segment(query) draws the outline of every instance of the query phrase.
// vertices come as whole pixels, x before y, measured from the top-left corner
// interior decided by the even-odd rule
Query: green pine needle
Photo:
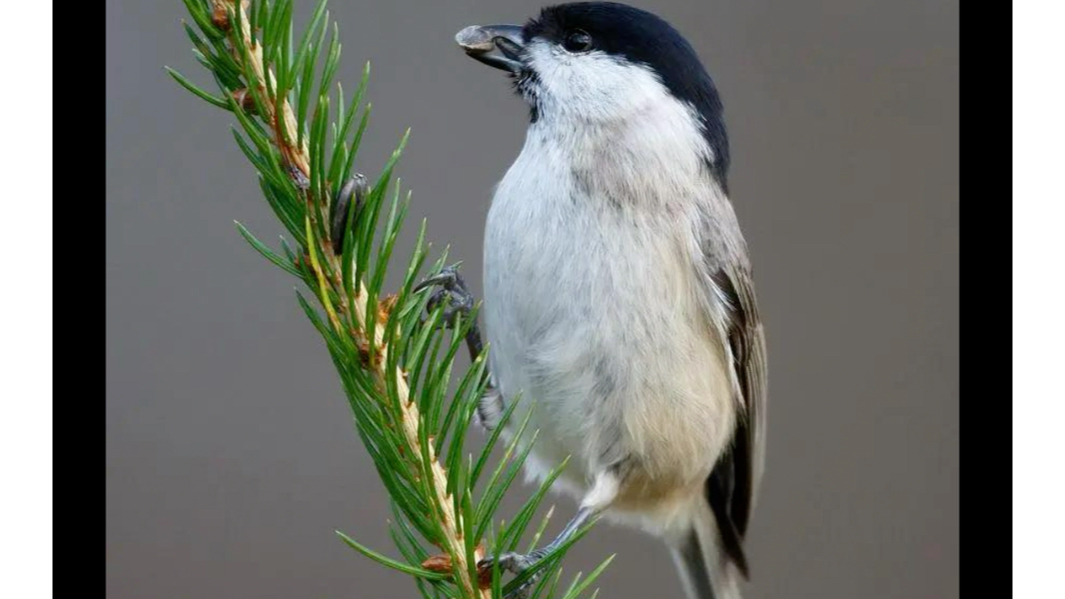
[[[350,99],[336,80],[342,48],[339,23],[330,22],[325,0],[318,1],[307,26],[295,33],[293,0],[183,0],[192,21],[183,24],[196,61],[207,70],[219,93],[211,93],[171,67],[165,70],[181,87],[211,105],[234,114],[234,141],[256,171],[264,198],[285,232],[276,251],[267,246],[238,221],[237,232],[266,260],[302,283],[296,302],[322,338],[351,410],[356,432],[370,456],[392,507],[390,534],[399,558],[388,557],[337,531],[342,541],[370,560],[415,577],[415,591],[425,598],[496,599],[537,572],[544,576],[535,587],[535,597],[555,598],[565,553],[591,527],[590,523],[531,569],[504,583],[496,567],[488,589],[479,588],[477,562],[483,555],[538,542],[547,526],[550,509],[529,540],[525,536],[551,484],[566,465],[561,463],[505,523],[499,516],[500,508],[530,452],[537,432],[526,434],[529,412],[508,440],[500,458],[492,456],[521,397],[510,398],[501,423],[474,457],[465,449],[476,408],[488,385],[487,348],[461,373],[454,368],[477,311],[459,318],[451,330],[443,326],[443,306],[425,310],[432,290],[412,291],[417,282],[440,272],[447,263],[447,247],[431,262],[424,220],[409,261],[396,267],[393,259],[412,196],[393,174],[411,133],[406,131],[391,156],[344,224],[342,253],[333,253],[332,198],[352,174],[372,107],[364,98],[371,68],[368,62]],[[609,563],[609,558],[586,578],[576,577],[562,596],[569,599],[583,593]],[[395,293],[384,289],[390,268],[400,268],[404,281]]]

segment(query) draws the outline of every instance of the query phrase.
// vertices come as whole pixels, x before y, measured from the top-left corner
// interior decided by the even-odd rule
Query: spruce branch
[[[319,1],[298,41],[292,24],[293,0],[183,0],[195,26],[183,23],[197,61],[212,75],[221,95],[210,94],[173,69],[166,70],[183,87],[211,105],[232,112],[240,126],[232,131],[238,146],[257,171],[262,193],[292,242],[282,237],[280,252],[265,245],[239,222],[237,231],[261,256],[302,283],[313,302],[297,289],[297,302],[324,340],[353,414],[355,429],[371,457],[393,505],[392,538],[403,559],[388,558],[338,531],[340,540],[379,563],[412,576],[422,597],[476,599],[505,596],[534,575],[542,575],[533,591],[535,597],[555,597],[564,554],[591,525],[504,585],[498,567],[478,567],[483,557],[513,550],[521,543],[550,486],[566,464],[558,465],[509,523],[497,520],[498,507],[528,457],[535,431],[526,439],[527,418],[517,426],[495,468],[489,468],[490,457],[520,398],[510,398],[506,413],[476,457],[463,448],[478,402],[488,387],[485,347],[456,382],[453,376],[455,357],[476,320],[477,307],[445,326],[445,305],[432,305],[429,290],[416,288],[417,282],[439,275],[446,265],[447,250],[423,273],[429,249],[424,219],[398,291],[386,295],[383,285],[411,197],[392,176],[410,131],[406,132],[373,185],[353,169],[371,108],[363,99],[369,75],[368,63],[352,100],[346,105],[342,85],[334,84],[341,48],[337,23],[330,24],[325,0]],[[584,592],[610,559],[581,581],[579,574],[562,597],[572,599]],[[547,527],[550,509],[534,532],[534,544]]]

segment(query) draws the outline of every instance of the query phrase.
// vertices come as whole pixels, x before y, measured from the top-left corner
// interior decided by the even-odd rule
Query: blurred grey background
[[[957,1],[783,0],[691,2],[663,0],[639,3],[674,23],[699,51],[723,95],[733,150],[732,197],[751,248],[769,343],[770,395],[767,474],[748,543],[753,575],[747,598],[957,598],[958,584],[958,11]],[[181,26],[183,3],[112,0],[107,13],[107,589],[111,598],[244,597],[414,597],[408,577],[377,565],[348,549],[332,533],[337,528],[390,555],[386,496],[356,436],[326,349],[295,303],[292,280],[253,252],[233,229],[236,218],[275,246],[279,230],[227,128],[235,119],[181,90],[162,70],[169,64],[213,90],[213,82],[193,59]],[[413,135],[398,172],[414,193],[410,225],[425,217],[437,248],[449,243],[479,297],[483,223],[492,187],[521,148],[527,111],[501,74],[463,57],[452,37],[463,25],[522,21],[540,5],[510,0],[334,2],[330,15],[340,23],[344,56],[339,78],[353,91],[365,59],[372,62],[369,96],[375,108],[356,168],[375,176],[407,126]],[[640,534],[602,525],[576,547],[566,571],[587,570],[611,552],[619,555],[600,581],[601,597],[681,596],[667,552]],[[313,2],[298,0],[300,25]],[[522,500],[530,488],[518,487],[508,506]],[[557,527],[574,506],[561,501]]]

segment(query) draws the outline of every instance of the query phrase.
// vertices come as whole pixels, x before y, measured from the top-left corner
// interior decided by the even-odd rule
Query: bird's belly
[[[527,472],[540,477],[569,455],[570,461],[561,479],[562,487],[581,494],[593,473],[619,463],[631,470],[630,485],[623,489],[619,502],[639,502],[702,484],[727,441],[736,416],[722,349],[701,312],[691,262],[685,257],[682,235],[667,227],[652,235],[653,227],[635,226],[624,218],[577,210],[562,214],[557,209],[530,215],[528,205],[506,212],[496,204],[488,220],[485,254],[485,321],[493,375],[505,399],[522,396],[512,424],[532,410],[528,431],[539,431]]]

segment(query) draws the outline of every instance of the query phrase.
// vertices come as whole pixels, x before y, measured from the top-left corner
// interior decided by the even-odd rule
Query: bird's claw
[[[441,287],[431,295],[427,304],[427,313],[433,313],[443,302],[447,302],[442,314],[444,326],[453,330],[456,323],[456,316],[461,314],[465,318],[469,318],[474,306],[474,299],[457,269],[458,264],[445,267],[437,274],[422,281],[413,288],[412,292],[416,293],[433,286]],[[505,410],[503,398],[490,380],[484,395],[479,401],[476,413],[478,422],[484,430],[491,432],[497,427]],[[465,338],[471,361],[476,359],[483,353],[484,349],[478,324],[475,319],[469,325]],[[422,315],[422,323],[426,323],[426,316]]]
[[[511,552],[505,553],[497,557],[486,557],[478,562],[478,571],[490,570],[494,564],[499,566],[500,570],[509,572],[518,575],[532,567],[544,557],[545,553],[539,550],[528,554],[522,554]],[[543,574],[542,570],[535,573],[517,587],[505,595],[505,599],[525,599]]]
[[[457,270],[457,264],[442,269],[440,273],[424,280],[412,289],[415,293],[432,286],[440,286],[438,290],[431,295],[426,309],[431,312],[444,302],[448,302],[443,312],[444,323],[448,327],[454,327],[456,315],[468,316],[474,307],[474,300],[472,295],[468,290],[463,279]]]

